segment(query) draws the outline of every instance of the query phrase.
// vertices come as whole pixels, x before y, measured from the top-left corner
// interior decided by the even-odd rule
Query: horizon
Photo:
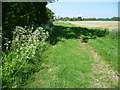
[[[50,3],[46,6],[49,8],[55,13],[55,16],[60,17],[67,17],[72,18],[76,17],[91,18],[107,18],[118,17],[118,3],[116,2],[53,2],[55,3]]]

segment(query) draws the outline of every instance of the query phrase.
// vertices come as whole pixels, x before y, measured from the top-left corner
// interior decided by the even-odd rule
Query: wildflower
[[[24,44],[21,45],[24,46]]]
[[[26,58],[29,59],[31,57],[27,56]]]
[[[8,43],[11,43],[11,41],[8,41]]]
[[[34,55],[30,55],[33,57],[34,57]]]
[[[19,49],[22,50],[24,48],[22,47]]]
[[[35,51],[32,53],[35,54]]]

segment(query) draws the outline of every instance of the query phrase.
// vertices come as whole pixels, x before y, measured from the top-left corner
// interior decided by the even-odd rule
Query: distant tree
[[[112,17],[111,20],[116,21],[120,21],[120,17]]]
[[[78,17],[78,21],[82,21],[82,17]]]

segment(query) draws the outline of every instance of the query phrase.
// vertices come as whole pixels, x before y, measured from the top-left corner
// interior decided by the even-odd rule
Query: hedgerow
[[[41,59],[41,55],[45,50],[47,45],[45,41],[49,38],[49,33],[48,31],[43,29],[43,27],[39,27],[32,32],[33,30],[33,28],[25,28],[18,26],[16,26],[16,27],[13,33],[14,33],[13,40],[12,42],[8,41],[5,43],[6,47],[6,49],[3,53],[2,60],[2,74],[3,88],[14,88],[19,86],[25,80],[33,73],[38,69],[39,64],[42,60]],[[8,48],[8,43],[11,43],[10,51]]]

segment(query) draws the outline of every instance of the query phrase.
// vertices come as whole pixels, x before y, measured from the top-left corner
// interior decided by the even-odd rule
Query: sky
[[[118,15],[118,0],[106,0],[106,2],[104,2],[105,0],[102,2],[99,0],[98,1],[100,2],[93,2],[96,0],[91,1],[91,2],[88,0],[86,0],[90,2],[83,2],[83,0],[68,0],[70,1],[66,0],[59,0],[58,2],[50,3],[46,6],[49,8],[54,12],[57,17],[59,16],[62,17],[77,17],[79,16],[87,18],[106,18],[117,17]]]
[[[58,0],[60,2],[119,2],[119,0]],[[57,1],[57,0],[56,0],[56,1]]]

